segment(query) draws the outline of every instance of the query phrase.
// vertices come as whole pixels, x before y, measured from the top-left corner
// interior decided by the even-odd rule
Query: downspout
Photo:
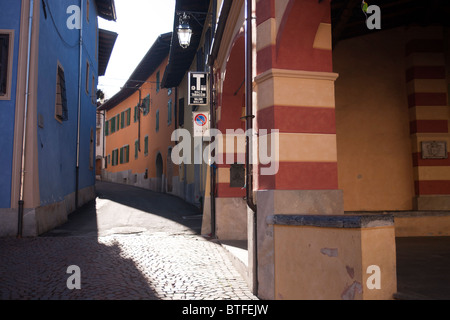
[[[245,76],[246,118],[246,132],[251,132],[253,137],[253,121],[254,117],[252,108],[253,108],[253,46],[252,47],[253,41],[253,20],[252,16],[253,8],[252,0],[246,0],[245,21],[246,21],[245,40]],[[248,207],[253,211],[253,282],[254,292],[257,296],[258,290],[258,273],[257,250],[257,208],[253,198],[253,167],[251,163],[250,144],[252,141],[247,133],[246,138],[246,199]]]
[[[21,157],[21,167],[19,189],[18,214],[18,230],[17,237],[22,238],[23,226],[24,200],[24,191],[25,169],[25,155],[26,143],[27,123],[27,119],[29,99],[30,91],[29,93],[30,71],[31,47],[32,31],[33,17],[34,5],[34,1],[30,0],[29,20],[28,39],[27,57],[26,78],[25,106],[24,112],[22,144]]]
[[[138,115],[138,151],[141,152],[141,100],[141,90],[140,88],[136,89],[139,91],[139,100],[137,109]]]
[[[83,39],[83,20],[84,0],[80,0],[80,29],[79,52],[79,73],[78,96],[78,103],[77,126],[77,136],[76,159],[76,174],[75,197],[75,209],[78,209],[79,179],[80,154],[80,131],[81,113],[81,109],[82,77],[82,61]]]
[[[215,164],[211,163],[210,166],[210,195],[211,225],[211,237],[216,239],[216,220],[215,197],[216,173],[216,169]],[[209,59],[210,86],[210,129],[216,129],[215,106],[215,93],[213,90],[214,84],[213,63],[213,59]],[[211,38],[213,42],[216,34],[216,24],[217,16],[216,18],[217,8],[217,0],[214,0],[212,8],[212,15]],[[210,49],[211,51],[213,47],[211,42]],[[212,158],[216,154],[210,155]]]

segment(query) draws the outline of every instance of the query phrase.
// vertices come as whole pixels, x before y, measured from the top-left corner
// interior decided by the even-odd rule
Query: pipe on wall
[[[210,221],[211,225],[211,237],[214,238],[216,237],[216,214],[215,203],[216,195],[215,191],[216,179],[216,167],[212,162],[210,165],[210,205],[211,217]],[[210,129],[216,129],[215,104],[215,92],[213,92],[214,84],[213,59],[208,59],[210,79],[210,92],[211,90],[210,99]],[[213,42],[216,35],[216,24],[217,0],[214,0],[212,7],[212,15],[211,38]],[[210,45],[211,50],[212,49],[213,45]]]
[[[79,182],[80,153],[80,137],[81,115],[81,107],[82,85],[82,62],[83,40],[83,20],[84,0],[80,0],[80,28],[79,51],[79,71],[78,94],[78,100],[77,123],[77,134],[76,157],[76,171],[75,194],[75,208],[78,209]]]
[[[23,121],[23,134],[22,139],[21,162],[21,167],[19,187],[18,215],[18,228],[17,237],[22,238],[23,228],[24,199],[25,166],[25,161],[26,157],[25,153],[26,145],[27,123],[27,117],[28,113],[30,89],[29,90],[30,74],[31,46],[34,4],[34,0],[30,0],[29,18],[28,39],[27,55],[26,78],[26,86]]]
[[[253,112],[253,0],[246,0],[245,7],[245,82],[246,114],[246,132],[252,132],[253,136],[253,121],[254,117]],[[258,292],[258,280],[257,243],[257,209],[253,195],[253,166],[251,163],[250,145],[254,139],[250,139],[249,135],[246,135],[246,201],[248,206],[253,212],[253,261],[253,291],[256,296]]]

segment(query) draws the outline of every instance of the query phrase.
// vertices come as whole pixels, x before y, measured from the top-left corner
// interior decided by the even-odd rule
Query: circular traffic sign
[[[195,118],[195,123],[199,126],[205,126],[207,122],[207,118],[206,115],[202,114],[198,114]]]

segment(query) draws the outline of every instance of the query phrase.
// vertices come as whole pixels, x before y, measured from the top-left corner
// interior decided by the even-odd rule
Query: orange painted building
[[[123,88],[114,96],[102,105],[98,110],[106,112],[104,133],[106,137],[105,154],[105,168],[102,173],[102,180],[128,184],[149,189],[160,192],[176,192],[173,182],[178,176],[178,167],[172,164],[170,155],[174,144],[171,140],[171,135],[175,127],[175,100],[176,90],[162,88],[160,83],[168,61],[168,54],[171,32],[160,36],[144,57]]]

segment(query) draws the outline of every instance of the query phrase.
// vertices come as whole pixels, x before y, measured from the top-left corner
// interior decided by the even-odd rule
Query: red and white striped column
[[[415,210],[450,210],[450,159],[447,149],[450,141],[449,128],[449,112],[447,92],[446,69],[443,29],[438,27],[429,27],[427,28],[414,28],[409,31],[406,46],[406,77],[408,97],[408,104],[410,112],[410,129],[412,145],[416,199],[415,204]]]

